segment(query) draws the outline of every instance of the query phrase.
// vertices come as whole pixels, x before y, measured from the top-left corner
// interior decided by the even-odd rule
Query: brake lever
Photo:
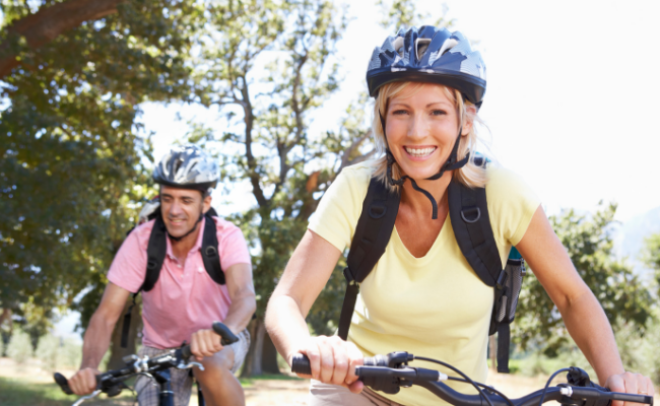
[[[77,400],[72,406],[78,406],[82,404],[85,400],[91,399],[99,395],[102,391],[99,389],[96,390],[90,394],[82,397]]]
[[[191,369],[192,367],[196,367],[200,369],[202,371],[204,371],[204,367],[201,363],[193,361],[192,361],[185,364],[181,361],[176,367],[176,368],[181,370],[186,369]]]

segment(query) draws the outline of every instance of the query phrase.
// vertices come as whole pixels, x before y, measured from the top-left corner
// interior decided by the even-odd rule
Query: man
[[[167,252],[156,283],[143,291],[143,346],[138,355],[153,357],[169,349],[178,347],[185,341],[191,344],[192,353],[204,366],[204,371],[193,368],[194,375],[201,385],[207,406],[245,405],[243,389],[233,374],[240,366],[249,346],[249,335],[245,329],[256,308],[250,258],[243,235],[235,225],[216,217],[203,216],[211,207],[210,189],[216,185],[219,175],[218,164],[196,146],[174,147],[159,163],[153,174],[154,180],[160,184],[160,214],[167,232]],[[84,338],[82,367],[69,381],[73,392],[80,395],[92,392],[96,387],[95,375],[99,374],[98,366],[109,345],[112,332],[130,294],[141,290],[145,281],[149,239],[157,219],[141,225],[131,232],[116,255],[108,274],[109,281],[100,304],[92,317]],[[207,221],[215,221],[220,264],[224,273],[225,284],[215,283],[205,268],[201,252],[203,231]],[[192,383],[187,370],[172,369],[172,385],[177,406],[188,405]],[[157,405],[159,388],[144,377],[140,377],[136,383],[140,406]],[[213,321],[221,321],[240,338],[238,342],[223,348],[219,337],[210,329]]]

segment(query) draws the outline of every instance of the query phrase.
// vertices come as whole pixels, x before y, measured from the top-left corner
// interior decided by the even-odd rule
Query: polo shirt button
[[[197,269],[199,273],[205,272],[203,271],[205,270],[201,267],[198,267],[198,269]]]

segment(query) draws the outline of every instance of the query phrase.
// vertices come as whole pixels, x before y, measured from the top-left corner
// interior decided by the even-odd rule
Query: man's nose
[[[169,212],[168,214],[175,216],[181,213],[182,213],[182,209],[181,205],[178,201],[174,200],[173,200],[169,208]]]

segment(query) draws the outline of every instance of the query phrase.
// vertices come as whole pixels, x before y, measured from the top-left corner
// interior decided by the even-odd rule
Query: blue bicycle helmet
[[[457,89],[468,100],[479,108],[482,103],[486,87],[486,68],[479,51],[473,51],[467,39],[459,31],[451,32],[445,28],[438,28],[431,26],[422,26],[418,28],[412,27],[406,31],[402,29],[394,36],[389,36],[381,47],[375,48],[367,70],[367,82],[370,95],[376,97],[381,86],[396,81],[413,81],[437,83]]]

